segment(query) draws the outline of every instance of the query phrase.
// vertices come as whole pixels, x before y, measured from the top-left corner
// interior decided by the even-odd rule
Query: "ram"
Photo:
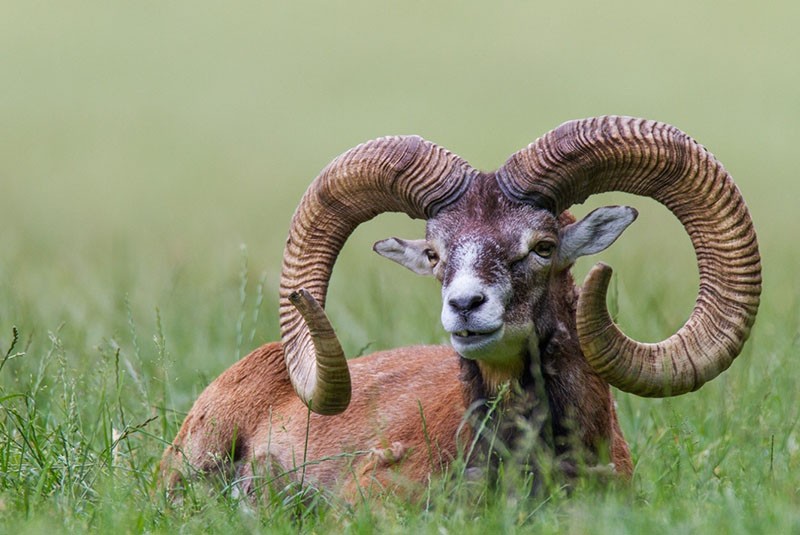
[[[573,477],[581,467],[609,467],[623,478],[630,477],[634,466],[616,416],[610,385],[643,396],[672,396],[694,391],[726,369],[741,350],[753,324],[760,300],[761,268],[756,236],[745,203],[729,175],[712,155],[680,130],[660,122],[624,117],[601,117],[565,123],[518,152],[495,172],[479,172],[458,157],[416,136],[378,138],[348,151],[329,164],[309,187],[293,217],[285,250],[280,287],[281,341],[260,347],[225,371],[198,398],[160,464],[163,481],[172,489],[187,475],[223,471],[234,474],[241,490],[249,493],[264,480],[301,481],[353,498],[367,488],[422,484],[462,454],[474,474],[509,456],[540,481],[547,466]],[[434,276],[442,283],[442,323],[453,345],[404,347],[347,361],[323,308],[332,267],[346,239],[358,225],[388,210],[427,220],[425,240],[386,239],[374,245],[377,252],[420,274]],[[590,271],[582,288],[576,287],[569,270],[576,258],[606,249],[637,216],[632,207],[601,207],[578,222],[565,210],[595,193],[620,191],[653,198],[669,208],[687,230],[697,257],[700,281],[695,307],[685,324],[666,340],[653,344],[638,343],[624,335],[610,319],[605,301],[612,269],[599,263]],[[539,462],[548,454],[556,463]]]

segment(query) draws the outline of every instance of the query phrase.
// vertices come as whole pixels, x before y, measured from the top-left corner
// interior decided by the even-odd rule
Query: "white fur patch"
[[[475,267],[481,251],[476,243],[468,243],[460,248],[452,259],[453,265],[457,266],[457,272],[448,285],[442,287],[442,293],[443,305],[441,318],[442,324],[447,331],[451,333],[461,330],[468,330],[478,332],[487,332],[500,328],[503,323],[505,309],[502,289],[495,285],[488,285],[478,276]],[[485,299],[481,305],[474,310],[470,312],[467,319],[450,305],[449,301],[481,294]]]

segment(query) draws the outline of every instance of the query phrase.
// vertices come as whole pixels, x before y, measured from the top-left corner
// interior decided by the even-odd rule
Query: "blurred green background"
[[[168,2],[3,3],[0,19],[0,292],[7,304],[0,318],[0,333],[13,323],[51,330],[64,322],[85,332],[88,343],[109,335],[109,325],[128,325],[123,305],[144,322],[157,306],[169,317],[175,294],[195,301],[175,314],[183,320],[164,327],[202,352],[192,359],[208,357],[200,342],[216,319],[201,314],[225,299],[225,281],[236,287],[241,261],[240,245],[247,244],[248,274],[265,272],[264,317],[255,342],[277,337],[273,315],[283,239],[295,204],[313,177],[334,156],[364,140],[388,134],[417,133],[455,151],[479,168],[497,168],[510,154],[565,120],[603,114],[643,116],[675,124],[711,149],[733,174],[752,210],[764,256],[767,307],[782,315],[795,310],[799,187],[793,163],[798,134],[800,71],[794,64],[800,53],[797,2],[719,4],[698,2],[411,2],[364,2]],[[353,323],[343,335],[351,352],[372,341],[380,346],[439,340],[437,288],[370,253],[371,242],[389,235],[416,236],[423,225],[399,216],[385,216],[355,233],[333,278],[331,313]],[[631,322],[632,334],[647,339],[661,338],[682,323],[692,306],[697,280],[689,242],[666,210],[642,200],[609,195],[591,203],[630,202],[644,212],[638,223],[604,257],[618,270],[621,321],[651,309],[646,303],[658,301],[654,322]],[[384,318],[363,317],[366,302],[379,302]],[[399,322],[397,329],[384,329],[386,319]],[[415,321],[404,323],[412,307]]]
[[[479,168],[495,169],[512,153],[565,120],[607,114],[642,116],[674,124],[711,149],[730,171],[749,204],[761,244],[765,282],[762,306],[751,341],[729,372],[697,394],[662,402],[619,395],[621,420],[643,475],[636,477],[643,503],[665,504],[662,526],[727,524],[746,531],[760,523],[735,523],[741,506],[756,520],[765,500],[760,490],[771,487],[774,519],[798,508],[796,472],[799,468],[797,368],[800,316],[797,281],[800,185],[794,163],[800,135],[800,2],[499,1],[311,2],[0,2],[0,356],[10,344],[12,324],[19,327],[23,356],[10,361],[0,375],[2,393],[28,391],[31,378],[44,376],[51,389],[32,390],[41,410],[57,406],[59,390],[71,426],[70,390],[83,421],[118,427],[116,409],[104,395],[118,356],[125,380],[118,406],[140,423],[157,409],[169,415],[143,433],[134,472],[150,474],[162,447],[202,387],[253,346],[277,338],[277,287],[283,243],[294,207],[313,177],[336,155],[365,140],[388,134],[419,134],[454,151]],[[386,236],[420,237],[423,223],[387,214],[356,231],[334,272],[328,308],[348,354],[385,347],[447,340],[439,324],[439,287],[373,255],[371,243]],[[606,194],[574,209],[579,215],[600,204],[626,202],[640,208],[640,219],[601,257],[617,270],[614,303],[625,331],[643,340],[660,340],[681,325],[690,312],[697,289],[697,274],[689,241],[667,210],[647,200]],[[21,478],[3,484],[9,502],[34,485]],[[710,496],[718,516],[687,511]],[[594,510],[588,511],[576,530],[594,525]],[[594,260],[586,258],[575,269],[580,278]],[[620,515],[614,508],[605,518],[611,527]],[[87,439],[101,454],[111,449]],[[55,407],[48,414],[60,425]]]

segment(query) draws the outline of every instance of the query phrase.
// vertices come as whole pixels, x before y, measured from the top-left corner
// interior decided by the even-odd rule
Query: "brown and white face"
[[[442,325],[449,334],[453,346],[462,357],[500,365],[518,357],[525,350],[538,344],[538,334],[534,326],[535,315],[547,313],[547,296],[554,275],[568,269],[577,257],[598,252],[609,246],[636,217],[635,209],[619,206],[600,208],[579,222],[564,226],[548,211],[520,203],[509,202],[497,196],[490,195],[481,199],[468,199],[428,221],[426,240],[404,240],[392,238],[375,243],[375,251],[419,274],[435,276],[442,284]]]

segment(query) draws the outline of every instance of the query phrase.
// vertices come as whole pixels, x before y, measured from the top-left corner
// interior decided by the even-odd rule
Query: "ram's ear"
[[[565,227],[560,233],[557,259],[559,265],[564,266],[570,265],[579,257],[597,253],[609,247],[636,218],[639,214],[634,208],[625,206],[606,206],[594,210],[581,220]]]
[[[376,242],[372,249],[380,255],[389,259],[399,264],[420,275],[432,275],[433,273],[431,262],[428,256],[430,248],[426,240],[404,240],[397,238],[390,238]]]

